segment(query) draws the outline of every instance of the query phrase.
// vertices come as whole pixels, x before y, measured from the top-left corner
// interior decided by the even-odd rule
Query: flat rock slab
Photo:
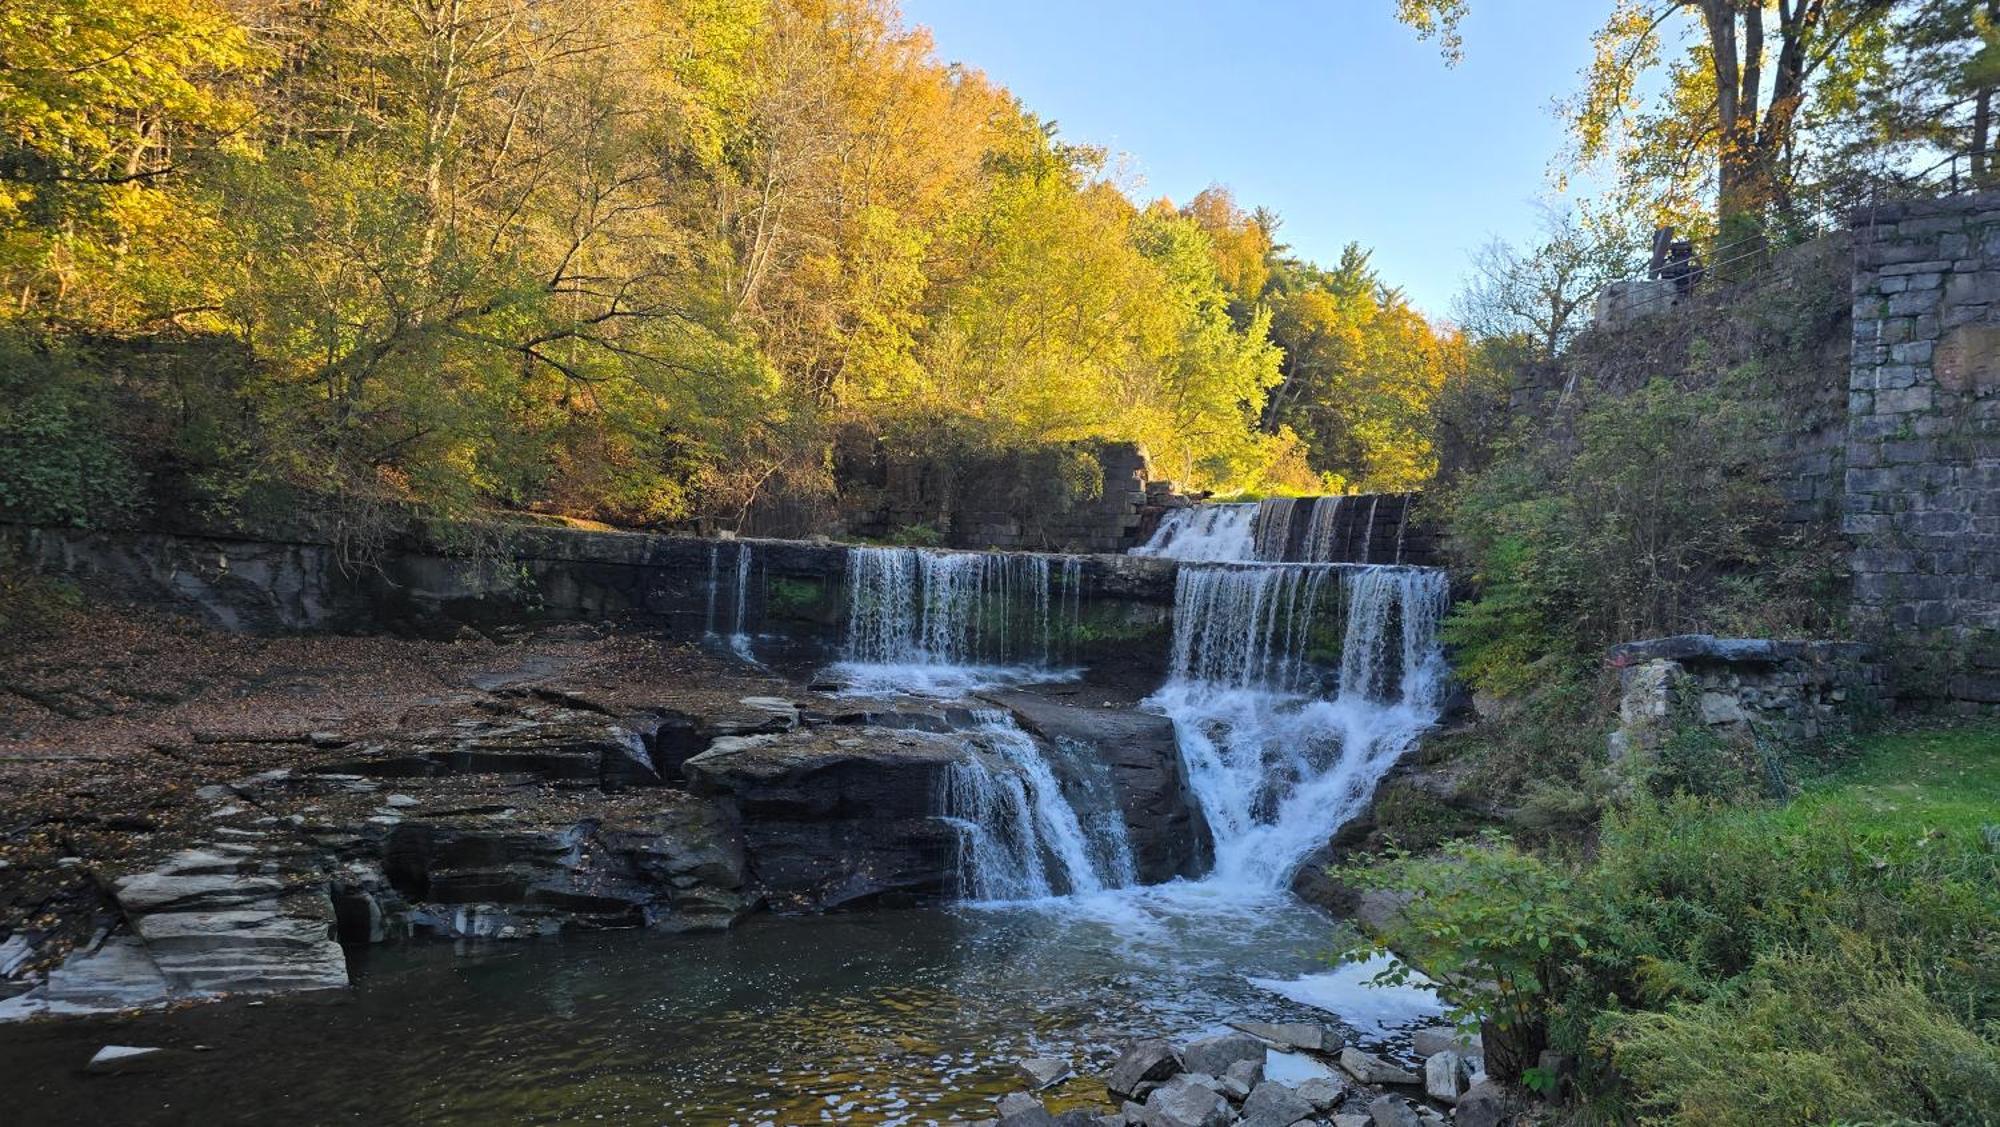
[[[1423,1080],[1415,1074],[1382,1058],[1351,1047],[1342,1050],[1339,1060],[1341,1067],[1357,1079],[1365,1083],[1375,1084],[1418,1085]]]
[[[1236,1119],[1226,1100],[1214,1090],[1177,1075],[1149,1095],[1145,1105],[1146,1121],[1151,1127],[1226,1127]]]
[[[1336,1053],[1343,1047],[1344,1041],[1340,1035],[1319,1024],[1303,1022],[1277,1024],[1245,1021],[1230,1022],[1232,1027],[1277,1047],[1290,1048],[1319,1053]]]
[[[1188,1072],[1220,1077],[1227,1074],[1231,1066],[1241,1061],[1264,1062],[1266,1050],[1264,1042],[1241,1032],[1191,1041],[1182,1054],[1183,1065]]]

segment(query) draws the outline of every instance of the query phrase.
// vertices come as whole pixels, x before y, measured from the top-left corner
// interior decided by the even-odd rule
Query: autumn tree
[[[1583,88],[1567,107],[1577,164],[1608,160],[1617,168],[1625,204],[1658,222],[1688,224],[1704,219],[1732,239],[1757,235],[1769,220],[1797,221],[1807,216],[1813,202],[1798,191],[1802,157],[1816,140],[1807,130],[1818,114],[1852,112],[1861,83],[1880,67],[1886,45],[1891,0],[1618,0],[1595,39],[1593,63],[1585,70]],[[1398,0],[1399,18],[1455,50],[1465,0]],[[1657,96],[1647,78],[1660,72]]]

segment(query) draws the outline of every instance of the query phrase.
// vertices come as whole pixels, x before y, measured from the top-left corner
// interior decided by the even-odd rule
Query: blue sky
[[[1308,258],[1331,263],[1349,240],[1374,248],[1377,268],[1433,316],[1447,316],[1473,250],[1495,235],[1522,241],[1535,232],[1535,201],[1551,194],[1547,168],[1564,141],[1551,101],[1574,91],[1608,0],[1476,0],[1464,28],[1464,62],[1447,70],[1436,48],[1393,20],[1394,0],[1066,0],[902,0],[907,20],[933,30],[941,57],[977,67],[1021,97],[1029,108],[1058,122],[1065,137],[1128,154],[1144,199],[1164,195],[1182,202],[1212,182],[1227,184],[1244,206],[1267,205],[1284,218],[1279,238]]]

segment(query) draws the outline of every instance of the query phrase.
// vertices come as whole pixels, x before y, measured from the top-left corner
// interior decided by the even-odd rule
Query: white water
[[[1108,793],[1099,797],[1103,803],[1086,826],[1037,741],[1017,726],[1010,715],[993,709],[976,713],[981,737],[972,756],[948,769],[940,804],[948,820],[960,830],[959,881],[961,895],[972,901],[1003,902],[1040,899],[1059,894],[1089,894],[1132,882],[1133,863],[1123,821]]]
[[[1173,718],[1190,779],[1215,837],[1215,866],[1207,880],[1260,889],[1283,888],[1300,861],[1364,806],[1382,774],[1438,716],[1445,670],[1436,632],[1447,597],[1443,574],[1433,569],[1310,565],[1184,567],[1179,579],[1173,673],[1148,704]],[[1327,694],[1314,680],[1315,651],[1338,626],[1338,688]]]
[[[732,628],[726,637],[718,633],[718,607],[722,586],[719,544],[712,544],[709,548],[704,637],[710,642],[723,644],[738,657],[746,661],[756,662],[751,637],[747,630],[747,615],[753,554],[752,545],[736,541],[733,546],[735,559],[731,608]]]
[[[1437,631],[1446,603],[1446,580],[1437,569],[1353,565],[1184,562],[1177,576],[1171,668],[1167,683],[1145,703],[1172,719],[1189,780],[1214,837],[1214,870],[1200,882],[1203,897],[1267,897],[1282,891],[1300,862],[1365,805],[1380,777],[1438,715],[1445,672]],[[1046,675],[1066,621],[1073,621],[1078,575],[1072,558],[1056,573],[1044,556],[857,548],[850,553],[847,659],[834,669],[862,691],[956,695]],[[975,901],[1023,901],[1068,895],[1076,910],[1106,911],[1101,893],[1132,884],[1131,856],[1108,784],[1093,794],[1076,762],[1060,773],[1046,748],[999,713],[984,713],[976,753],[946,778],[940,806],[962,831],[961,887]],[[1257,531],[1274,544],[1290,521],[1278,506],[1262,530],[1252,529],[1255,506],[1210,509],[1207,523],[1190,523],[1158,545],[1160,554],[1219,551],[1229,537],[1253,550]]]
[[[847,551],[848,614],[842,660],[828,672],[850,684],[849,691],[869,695],[901,692],[929,696],[958,696],[984,688],[1074,676],[1054,666],[1080,607],[1080,560],[1031,554],[929,551],[925,549],[856,547]]]
[[[1261,506],[1253,503],[1239,504],[1201,505],[1168,511],[1146,544],[1132,550],[1130,554],[1197,561],[1216,562],[1247,560],[1252,558],[1253,545],[1251,528]]]
[[[1382,494],[1346,496],[1333,495],[1305,498],[1271,498],[1255,503],[1192,506],[1167,512],[1149,540],[1129,554],[1177,559],[1188,562],[1261,562],[1368,563],[1372,558],[1375,525]],[[1403,536],[1410,505],[1406,501],[1397,520],[1393,562],[1401,563]],[[1292,542],[1292,531],[1302,505],[1306,526],[1296,548]]]

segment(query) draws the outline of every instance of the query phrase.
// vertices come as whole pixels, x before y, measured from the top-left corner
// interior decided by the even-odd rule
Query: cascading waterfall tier
[[[1410,509],[1416,504],[1416,494],[1364,494],[1293,498],[1273,498],[1254,503],[1198,505],[1167,511],[1149,540],[1129,554],[1177,559],[1188,562],[1402,563]]]
[[[1199,505],[1167,511],[1147,543],[1131,550],[1130,554],[1192,561],[1221,562],[1253,559],[1254,536],[1252,528],[1261,507],[1257,503]]]
[[[1134,880],[1134,864],[1124,825],[1108,785],[1091,786],[1088,761],[1072,761],[1068,792],[1041,745],[1003,712],[982,709],[974,714],[980,727],[969,757],[952,765],[943,776],[939,806],[948,822],[959,830],[958,883],[961,896],[973,901],[1020,901],[1127,886]]]
[[[1081,586],[1078,558],[1016,553],[938,552],[916,548],[850,548],[847,561],[848,613],[844,656],[847,662],[872,665],[966,667],[1051,664],[1061,656],[1076,618]]]
[[[1193,786],[1215,839],[1215,866],[1209,880],[1245,890],[1282,888],[1300,861],[1364,806],[1380,777],[1438,715],[1446,672],[1437,632],[1449,597],[1446,578],[1438,569],[1385,566],[1251,564],[1183,566],[1177,584],[1173,667],[1168,684],[1148,701],[1173,719]]]

